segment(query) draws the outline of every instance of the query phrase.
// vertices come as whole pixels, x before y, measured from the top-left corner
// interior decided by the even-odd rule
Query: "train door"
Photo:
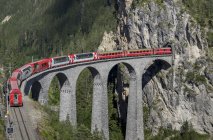
[[[94,60],[97,60],[98,58],[97,52],[94,52],[93,54],[94,56]]]
[[[39,67],[40,67],[38,63],[35,63],[34,66],[34,70],[32,70],[36,73],[39,72]]]
[[[14,93],[14,105],[18,105],[18,94],[16,93]]]

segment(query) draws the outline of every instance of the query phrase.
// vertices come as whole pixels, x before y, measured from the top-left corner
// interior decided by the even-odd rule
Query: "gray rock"
[[[119,0],[119,18],[120,20],[117,33],[117,37],[120,45],[125,49],[151,48],[168,47],[173,47],[175,52],[175,58],[174,75],[168,71],[163,71],[161,76],[155,76],[146,85],[143,90],[144,95],[143,96],[144,104],[149,107],[150,113],[148,120],[148,124],[144,125],[152,130],[153,134],[157,134],[158,130],[161,126],[166,128],[170,128],[179,130],[185,121],[190,122],[195,130],[201,133],[208,133],[213,134],[213,91],[211,90],[207,92],[207,84],[213,84],[213,64],[211,67],[207,62],[205,56],[206,49],[208,48],[208,44],[205,38],[205,34],[201,32],[201,28],[191,16],[183,10],[181,2],[178,0],[165,0],[164,3],[159,5],[153,2],[150,2],[142,7],[138,6],[134,9],[125,7],[125,0]],[[190,84],[185,81],[187,71],[195,71],[195,65],[199,66],[198,70],[202,76],[203,72],[208,79],[206,83],[199,83],[201,84],[190,83]],[[144,80],[149,79],[149,77],[145,77]]]

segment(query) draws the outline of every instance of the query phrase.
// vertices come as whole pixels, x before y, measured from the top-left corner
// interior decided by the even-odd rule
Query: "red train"
[[[10,106],[23,106],[22,98],[22,94],[18,86],[17,80],[12,78],[10,78],[10,80],[9,78],[7,82],[8,86],[9,94],[8,100],[9,99]]]
[[[162,55],[171,54],[172,52],[171,48],[158,48],[156,49],[149,49],[129,50],[122,51],[104,52],[95,52],[76,54],[72,54],[65,56],[56,57],[43,59],[35,62],[29,63],[17,69],[13,72],[11,77],[8,81],[8,85],[10,102],[10,106],[21,106],[23,105],[22,100],[22,94],[19,88],[21,85],[23,80],[27,79],[27,78],[36,73],[38,73],[54,67],[60,67],[60,66],[83,62],[100,60],[103,59],[111,59],[125,57],[134,57],[150,55]]]

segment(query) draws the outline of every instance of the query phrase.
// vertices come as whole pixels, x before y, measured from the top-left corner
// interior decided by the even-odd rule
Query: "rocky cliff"
[[[153,134],[157,134],[160,127],[179,130],[185,121],[191,122],[192,126],[197,132],[213,134],[213,73],[213,61],[207,56],[208,50],[208,44],[205,38],[205,32],[187,12],[182,3],[178,0],[166,0],[162,1],[156,0],[149,0],[145,2],[140,2],[140,0],[119,0],[117,4],[118,17],[119,23],[116,32],[105,33],[103,40],[99,48],[100,51],[107,50],[149,48],[173,47],[175,53],[174,66],[168,70],[162,70],[147,83],[143,89],[143,94],[144,106],[148,111],[148,116],[145,120],[145,128],[151,129]],[[146,75],[143,79],[149,78],[150,75]]]

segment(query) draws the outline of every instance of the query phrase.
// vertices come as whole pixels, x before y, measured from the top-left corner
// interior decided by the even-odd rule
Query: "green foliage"
[[[213,28],[212,24],[213,16],[213,7],[212,3],[213,1],[211,0],[182,0],[185,6],[186,6],[190,13],[192,15],[196,18],[199,24],[203,26],[210,26],[208,27]]]
[[[198,134],[200,133],[195,132],[190,124],[186,121],[182,126],[180,132],[174,130],[162,128],[161,127],[157,135],[156,136],[152,136],[150,130],[145,130],[145,139],[148,140],[163,140],[167,139],[172,140],[209,140],[210,136],[206,134],[207,135]]]
[[[206,80],[205,75],[200,75],[200,73],[193,71],[189,71],[188,73],[187,71],[186,77],[186,81],[190,83],[194,83],[199,85],[200,84],[206,84]]]
[[[143,108],[143,119],[145,126],[146,126],[148,122],[148,118],[150,114],[149,108],[145,106]]]
[[[50,87],[48,93],[48,104],[50,105],[54,105],[59,106],[60,100],[60,87],[59,82],[57,77],[55,76],[51,82]]]
[[[164,140],[166,138],[176,134],[177,132],[173,130],[169,129],[160,128],[158,135],[149,137],[148,140]]]
[[[189,12],[197,21],[202,27],[207,27],[208,29],[207,37],[208,43],[210,47],[213,47],[213,4],[213,0],[182,0],[184,4],[189,11]]]
[[[45,118],[38,126],[38,130],[41,136],[44,140],[54,140],[52,139],[59,140],[101,140],[101,138],[100,134],[96,133],[92,135],[89,129],[83,125],[78,126],[80,127],[75,128],[74,129],[68,120],[67,121],[59,122],[58,117],[58,113],[50,110],[48,107],[44,107],[43,109],[47,114],[48,115],[43,118]]]
[[[183,125],[182,125],[180,133],[174,137],[171,138],[171,140],[207,140],[209,139],[209,135],[203,135],[198,133],[194,131],[191,125],[186,121],[186,123],[185,121]]]
[[[91,134],[90,128],[89,130],[86,126],[82,125],[80,125],[77,130],[76,137],[75,139],[78,140],[78,139],[87,140],[102,140],[101,134],[100,134],[97,132],[96,132],[93,134]]]
[[[0,139],[2,140],[6,140],[5,135],[4,125],[4,121],[0,118]]]
[[[209,45],[209,47],[213,48],[213,32],[208,32],[207,34],[207,38]],[[213,25],[212,28],[213,30]],[[213,22],[213,21],[212,20],[212,22]],[[211,55],[211,57],[212,57],[212,56]]]
[[[151,0],[133,0],[132,4],[132,8],[134,8],[138,6],[142,6]]]
[[[205,75],[201,74],[202,68],[203,67],[199,62],[195,62],[192,66],[192,69],[190,70],[186,73],[186,77],[185,81],[189,83],[200,85],[201,84],[206,84],[207,82],[206,77],[205,79]],[[187,65],[191,65],[190,63]]]
[[[115,102],[117,97],[118,98],[113,92],[114,85],[111,83],[110,85],[109,83],[108,90],[108,101],[109,117],[109,131],[110,139],[113,140],[120,140],[124,139],[124,137],[122,133],[120,123],[118,121],[118,113],[117,109],[114,105],[114,100]]]
[[[2,57],[0,64],[8,65],[10,61],[13,67],[18,67],[30,61],[32,56],[36,59],[58,55],[92,51],[96,51],[96,49],[99,45],[103,35],[104,31],[108,31],[115,30],[117,25],[114,7],[115,2],[113,1],[111,5],[105,1],[93,0],[88,1],[84,0],[79,1],[75,0],[55,0],[35,1],[31,1],[23,0],[25,1],[11,0],[2,0],[0,3],[0,54]],[[1,25],[1,21],[7,16],[11,16],[11,19],[7,22]]]
[[[210,59],[213,60],[213,47],[209,47],[208,50],[208,54],[207,54]]]
[[[133,0],[132,4],[132,8],[138,7],[139,5],[139,7],[142,6],[143,6],[148,3],[152,1],[153,1],[157,4],[161,6],[163,6],[163,1],[165,0]]]
[[[91,125],[91,119],[92,107],[92,103],[93,85],[93,78],[89,70],[90,69],[86,69],[82,71],[77,81],[77,89],[76,93],[77,105],[77,123],[79,126],[83,125],[89,129],[90,131]]]

